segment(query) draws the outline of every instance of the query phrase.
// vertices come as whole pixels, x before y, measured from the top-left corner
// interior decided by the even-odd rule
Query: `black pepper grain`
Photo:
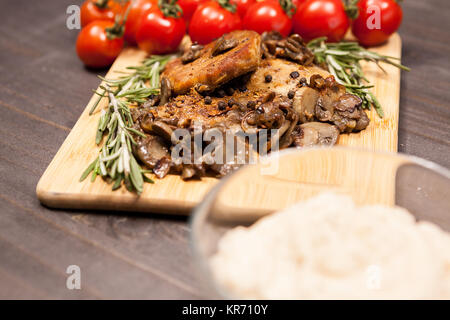
[[[219,101],[218,104],[218,109],[221,110],[225,110],[226,108],[226,103],[223,101]]]
[[[246,92],[247,91],[247,87],[244,85],[240,87],[239,90],[241,92]]]
[[[266,83],[270,83],[272,80],[272,76],[270,75],[266,75],[265,77],[265,81]]]
[[[295,91],[294,90],[290,90],[288,93],[288,97],[289,99],[293,99],[295,95]]]
[[[206,96],[204,99],[204,103],[208,105],[212,103],[212,98],[210,96]]]
[[[307,83],[307,79],[304,77],[302,77],[299,81],[300,84],[302,85],[306,85]]]
[[[290,73],[290,77],[294,79],[298,78],[299,76],[299,75],[298,71],[294,71]]]

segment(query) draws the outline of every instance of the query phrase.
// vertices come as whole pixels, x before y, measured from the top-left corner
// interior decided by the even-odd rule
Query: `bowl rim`
[[[208,212],[207,208],[210,206],[223,186],[235,175],[240,171],[254,164],[245,164],[237,170],[220,179],[220,181],[211,189],[207,193],[201,201],[191,212],[188,222],[190,228],[189,245],[194,261],[194,267],[198,268],[197,274],[202,274],[204,278],[203,281],[214,294],[218,295],[220,299],[236,299],[236,297],[229,296],[219,285],[214,279],[211,269],[207,263],[208,258],[204,256],[198,245],[199,239],[198,229],[200,224]],[[308,147],[300,149],[294,148],[289,148],[272,153],[262,157],[266,161],[281,157],[285,155],[296,153],[304,153],[315,150],[319,150],[323,151],[329,149],[348,150],[379,155],[385,155],[395,157],[400,157],[410,161],[423,167],[431,170],[445,177],[450,180],[450,170],[447,168],[429,160],[424,159],[420,157],[399,152],[379,151],[361,148],[344,146],[322,147],[314,146],[316,147]]]

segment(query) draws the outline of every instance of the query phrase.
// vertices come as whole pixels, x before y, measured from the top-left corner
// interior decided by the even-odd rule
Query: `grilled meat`
[[[312,54],[297,35],[284,39],[274,33],[263,35],[261,44],[260,35],[250,31],[235,31],[203,47],[194,43],[180,58],[169,63],[161,78],[161,95],[150,97],[148,102],[133,110],[136,129],[148,134],[148,138],[137,138],[137,145],[134,150],[140,160],[153,170],[159,178],[170,172],[179,174],[186,179],[211,173],[221,176],[234,170],[251,159],[258,152],[293,146],[301,148],[316,145],[332,145],[336,143],[340,133],[363,130],[369,124],[369,119],[361,107],[361,99],[348,93],[326,70],[312,64]],[[240,142],[245,147],[236,149],[230,159],[224,157],[224,153],[232,139]],[[220,140],[196,141],[195,135],[214,136],[214,132],[227,137]],[[174,135],[177,129],[186,129],[190,136],[186,139]],[[248,137],[256,137],[259,143],[256,147],[249,141]],[[225,135],[226,131],[233,132],[232,137]],[[199,148],[202,152],[196,155],[195,148]]]
[[[197,46],[191,48],[192,53],[185,53],[184,58],[176,59],[169,63],[162,75],[162,79],[166,79],[171,84],[172,94],[177,95],[187,93],[190,89],[195,87],[198,91],[203,93],[212,91],[222,85],[235,78],[252,71],[256,70],[261,60],[261,54],[260,37],[255,31],[234,31],[207,45],[199,50]]]

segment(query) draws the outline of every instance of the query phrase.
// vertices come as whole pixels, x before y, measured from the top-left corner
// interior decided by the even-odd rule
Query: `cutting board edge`
[[[151,213],[161,213],[177,215],[189,215],[192,210],[196,207],[197,202],[178,201],[163,199],[140,198],[137,196],[128,198],[124,201],[123,197],[117,197],[109,195],[102,195],[86,193],[68,193],[45,190],[37,184],[36,193],[39,201],[44,205],[50,208],[59,209],[93,210],[110,211],[131,211]],[[82,196],[84,201],[79,201]]]

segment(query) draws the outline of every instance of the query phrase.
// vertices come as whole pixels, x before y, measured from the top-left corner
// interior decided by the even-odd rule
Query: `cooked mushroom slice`
[[[153,173],[159,178],[161,179],[165,177],[169,172],[171,167],[171,162],[169,158],[168,157],[164,157],[157,161],[157,162],[153,169]]]
[[[279,33],[275,32],[265,32],[262,36],[262,44],[261,46],[264,58],[270,58],[277,57],[282,58],[296,62],[300,64],[308,65],[314,60],[314,56],[310,50],[306,46],[302,39],[298,34],[294,34],[289,37],[284,39]]]
[[[187,51],[185,51],[181,58],[182,63],[185,64],[189,63],[197,59],[201,56],[204,46],[197,43],[193,43]]]
[[[293,132],[297,124],[298,120],[298,114],[296,113],[294,113],[291,120],[290,121],[290,125],[288,129],[285,133],[281,138],[279,144],[279,148],[282,149],[290,146],[293,142],[292,132]]]
[[[336,102],[338,102],[341,96],[346,94],[346,90],[345,87],[337,83],[332,76],[325,79],[321,76],[317,74],[310,77],[310,87],[319,90],[320,96],[317,102],[315,110],[315,117],[320,121],[332,121],[333,116],[335,112],[335,108]]]
[[[172,87],[170,81],[166,78],[163,77],[161,80],[161,88],[160,105],[163,105],[167,103],[172,95]]]
[[[342,132],[347,132],[358,131],[365,128],[368,125],[369,121],[365,112],[361,109],[362,101],[360,98],[354,95],[347,93],[339,97],[338,101],[334,103],[334,114],[331,120],[338,128]]]
[[[142,108],[150,108],[159,105],[161,96],[159,95],[151,94],[148,99],[142,106]]]
[[[163,138],[168,142],[172,142],[172,135],[173,131],[171,127],[167,124],[161,121],[156,120],[152,123],[150,128],[150,132]]]
[[[253,150],[252,146],[247,143],[246,139],[238,136],[234,136],[234,140],[233,147],[235,145],[236,151],[231,159],[227,156],[226,147],[227,149],[227,144],[225,140],[222,145],[216,147],[215,151],[216,155],[218,151],[223,155],[222,161],[212,163],[209,167],[212,171],[216,173],[219,177],[224,176],[236,170],[240,167],[246,163],[248,163],[252,160],[256,159],[256,151]],[[218,149],[222,149],[220,152]]]
[[[300,147],[307,147],[319,145],[320,146],[331,146],[335,144],[339,136],[339,130],[333,125],[325,123],[315,122],[309,122],[297,126],[292,134],[295,146]]]
[[[267,144],[267,151],[271,150],[273,146],[278,145],[279,150],[285,147],[283,146],[286,142],[287,139],[282,140],[282,138],[289,129],[291,126],[291,121],[285,120],[287,121],[284,121],[281,127],[277,130],[277,134],[273,135],[271,135],[270,139]],[[283,144],[282,142],[282,141],[286,141]]]
[[[229,50],[230,50],[238,45],[238,41],[237,40],[233,38],[227,39],[223,36],[221,38],[217,40],[212,50],[211,54],[212,56],[216,56],[225,52]]]
[[[204,95],[208,93],[212,92],[212,88],[207,85],[199,83],[197,83],[194,87],[194,88],[199,94]]]
[[[256,125],[261,128],[270,129],[277,129],[281,127],[285,121],[285,117],[283,112],[279,109],[279,103],[269,102],[263,104],[256,108],[255,113],[255,117]]]
[[[152,113],[146,112],[148,113],[144,113],[140,118],[140,125],[143,131],[147,133],[150,133],[151,131],[151,127],[153,123],[154,119],[154,115]]]
[[[138,107],[136,108],[130,108],[130,112],[134,123],[138,126],[140,125],[140,122],[148,116],[148,112],[147,112],[142,108]],[[152,116],[151,114],[150,116]]]
[[[242,130],[246,133],[256,133],[258,130],[256,123],[256,112],[253,110],[252,110],[248,112],[242,117],[241,124]]]
[[[134,145],[134,150],[140,160],[146,165],[150,168],[154,168],[159,160],[165,157],[170,157],[169,149],[165,141],[160,137],[152,135],[148,135],[146,138],[138,140],[136,145]]]
[[[346,112],[353,112],[356,108],[361,106],[362,102],[361,98],[355,95],[346,93],[339,98],[338,102],[335,106],[335,109],[339,111]]]
[[[182,171],[181,175],[182,179],[186,180],[187,179],[192,178],[196,173],[196,171],[193,165],[184,165]]]
[[[310,77],[310,87],[314,88],[319,89],[319,90],[324,88],[326,84],[326,82],[324,78],[320,75],[319,74],[315,74]]]
[[[360,109],[360,118],[357,120],[356,125],[354,129],[355,131],[359,131],[363,130],[367,127],[370,122],[370,120],[367,115],[365,111],[362,109]]]
[[[300,122],[303,123],[312,121],[314,118],[317,101],[319,97],[319,92],[309,87],[304,86],[297,90],[293,99],[293,106],[294,110],[298,113]]]
[[[325,104],[322,96],[319,96],[319,97],[315,106],[315,117],[320,121],[330,121],[333,114],[334,109],[332,108],[332,104]]]
[[[283,38],[283,36],[277,31],[266,31],[268,32],[264,32],[261,36],[262,41],[277,40],[282,40]]]

